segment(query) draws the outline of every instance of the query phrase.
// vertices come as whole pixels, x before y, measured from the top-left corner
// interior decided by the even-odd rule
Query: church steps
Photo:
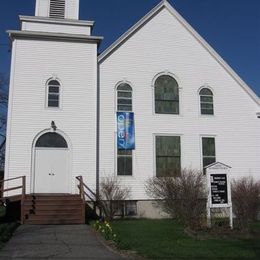
[[[27,195],[24,200],[23,205],[24,223],[27,224],[37,225],[38,224],[81,224],[85,223],[84,210],[85,212],[85,205],[83,201],[79,195],[48,194],[40,195]]]

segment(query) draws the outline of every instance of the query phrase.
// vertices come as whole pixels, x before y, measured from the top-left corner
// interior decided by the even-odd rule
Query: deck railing
[[[21,177],[9,178],[11,179],[1,180],[0,183],[0,199],[2,202],[5,197],[4,195],[6,191],[7,192],[17,190],[21,190],[21,192],[17,195],[20,196],[21,196],[21,224],[25,223],[24,222],[24,203],[26,192],[26,176],[19,176]],[[5,185],[3,184],[8,183],[9,183],[15,180],[21,180],[21,185],[9,188],[4,188]]]

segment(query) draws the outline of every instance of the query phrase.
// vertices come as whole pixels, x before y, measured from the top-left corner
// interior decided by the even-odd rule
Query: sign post
[[[229,174],[230,167],[222,163],[216,162],[206,167],[207,184],[208,190],[207,213],[207,219],[208,227],[211,227],[211,208],[229,208],[230,228],[233,229],[233,218],[232,207],[231,192],[231,188]]]

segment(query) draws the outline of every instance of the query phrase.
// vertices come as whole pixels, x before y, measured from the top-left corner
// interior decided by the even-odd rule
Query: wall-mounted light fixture
[[[57,127],[54,121],[51,122],[51,128],[54,130],[52,131],[56,131]]]
[[[256,114],[258,119],[259,118],[260,120],[260,112],[257,112]]]

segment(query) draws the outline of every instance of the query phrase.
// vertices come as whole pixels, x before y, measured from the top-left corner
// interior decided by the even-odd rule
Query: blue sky
[[[260,97],[260,0],[168,0],[173,6],[193,27],[226,61],[255,92]],[[95,20],[95,26],[93,34],[106,37],[99,49],[102,51],[157,4],[161,1],[159,0],[81,0],[80,11],[80,18],[83,20]],[[0,73],[4,73],[9,74],[10,64],[10,54],[8,51],[8,38],[5,32],[8,29],[19,29],[18,15],[34,15],[35,0],[5,0],[1,2],[2,6],[0,10]]]

